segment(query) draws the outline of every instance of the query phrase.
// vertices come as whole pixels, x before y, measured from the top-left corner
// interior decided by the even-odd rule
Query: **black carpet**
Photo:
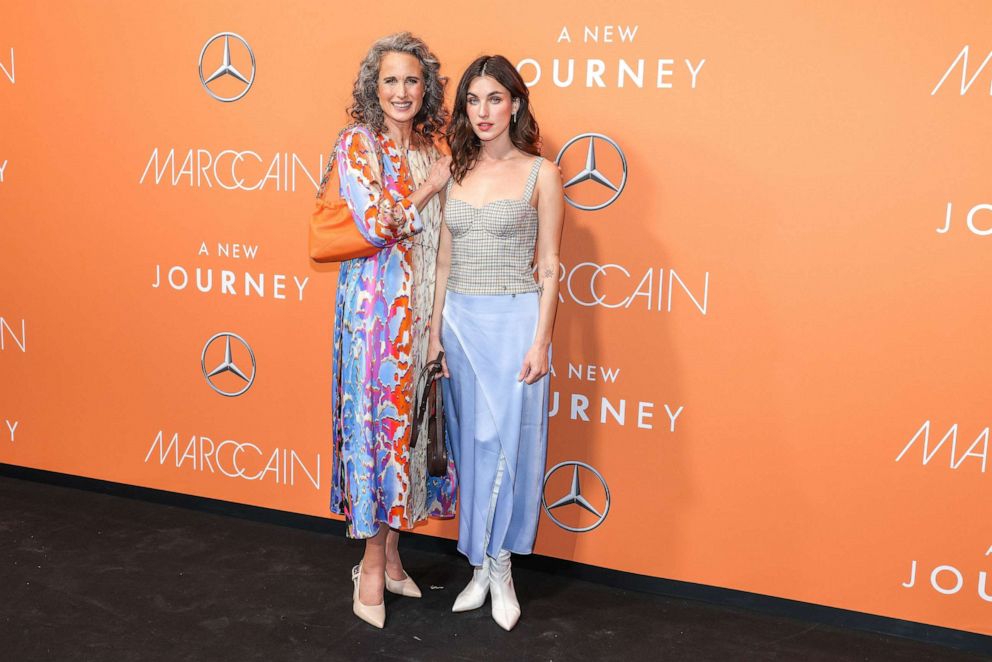
[[[824,626],[742,610],[622,590],[526,568],[515,568],[514,575],[523,615],[516,629],[506,634],[491,619],[487,607],[461,615],[449,612],[452,601],[471,574],[467,562],[453,555],[400,546],[406,568],[425,593],[421,601],[386,594],[387,623],[381,632],[352,616],[350,570],[360,557],[362,545],[340,536],[0,476],[0,660],[214,661],[233,660],[670,660],[988,660],[980,655],[910,640]]]

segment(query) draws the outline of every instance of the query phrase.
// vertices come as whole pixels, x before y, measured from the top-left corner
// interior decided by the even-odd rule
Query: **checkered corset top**
[[[533,273],[533,265],[538,225],[538,212],[530,203],[543,157],[537,157],[534,161],[521,197],[516,199],[497,199],[478,208],[451,196],[452,179],[448,183],[444,220],[452,235],[451,260],[447,288],[457,293],[477,295],[505,295],[537,292],[538,288]]]

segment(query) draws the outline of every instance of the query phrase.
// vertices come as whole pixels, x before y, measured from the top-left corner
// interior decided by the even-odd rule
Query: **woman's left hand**
[[[528,384],[532,384],[548,374],[549,370],[548,353],[548,345],[534,344],[530,348],[525,356],[520,373],[518,375],[518,381],[523,381]]]
[[[443,347],[439,339],[432,337],[429,339],[428,352],[427,356],[429,361],[437,359],[439,355],[443,353]],[[446,378],[450,378],[450,375],[445,357],[441,355],[442,372],[438,374],[435,379],[439,379],[442,375]]]

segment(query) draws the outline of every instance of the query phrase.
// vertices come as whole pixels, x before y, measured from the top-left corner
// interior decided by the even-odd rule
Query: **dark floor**
[[[471,573],[466,563],[450,554],[404,550],[405,566],[426,593],[420,601],[386,594],[387,625],[381,632],[357,620],[351,613],[350,569],[360,554],[361,545],[337,536],[0,476],[0,660],[216,661],[225,660],[628,660],[979,660],[981,656],[898,638],[827,627],[741,610],[621,590],[520,568],[513,573],[524,615],[515,630],[506,634],[490,618],[487,607],[467,614],[450,614],[451,602]]]

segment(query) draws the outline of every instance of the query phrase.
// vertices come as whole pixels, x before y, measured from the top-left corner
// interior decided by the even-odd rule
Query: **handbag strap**
[[[427,363],[418,380],[417,389],[418,398],[419,402],[415,406],[415,416],[412,427],[411,441],[410,443],[411,447],[415,448],[419,434],[420,422],[423,419],[429,399],[429,392],[432,387],[436,387],[435,383],[437,376],[443,372],[442,360],[445,352],[441,351],[435,359]],[[423,389],[419,388],[421,383],[426,382]]]

